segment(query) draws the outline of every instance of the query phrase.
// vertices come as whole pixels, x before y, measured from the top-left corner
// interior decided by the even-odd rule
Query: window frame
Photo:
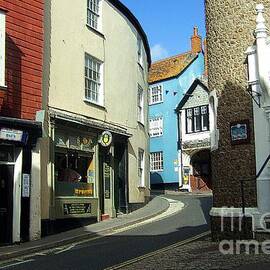
[[[195,133],[205,132],[209,131],[210,126],[209,125],[209,106],[208,104],[206,105],[202,105],[185,109],[185,118],[186,130],[186,134],[190,134]],[[205,113],[202,113],[202,108],[203,108],[206,107]],[[205,124],[205,115],[208,119]]]
[[[84,90],[85,88],[84,95],[84,100],[93,104],[101,106],[104,106],[104,99],[103,78],[103,70],[104,66],[102,61],[87,53],[85,53],[84,64]],[[99,68],[95,70],[90,67],[91,66],[87,66],[87,60],[93,61],[92,62],[92,68],[93,68],[93,64],[94,64]],[[96,71],[96,75],[99,80],[94,79],[96,78],[91,78],[90,75],[86,74],[86,69],[88,69],[88,73],[92,71],[92,77]],[[96,101],[93,97],[91,98],[88,92],[92,92],[92,96],[95,91],[97,96],[97,97]],[[89,85],[93,85],[92,84],[96,85],[96,92],[94,88],[87,87],[87,81]]]
[[[163,124],[164,126],[163,120],[163,116],[157,116],[159,117],[154,117],[149,119],[149,132],[150,138],[159,137],[163,136]],[[158,123],[157,127],[153,127],[154,120],[155,121],[159,122]],[[158,134],[154,134],[154,130],[158,130],[157,129],[159,130]]]
[[[101,1],[103,0],[87,0],[87,26],[88,26],[93,29],[99,31],[101,30]],[[90,6],[91,7],[90,3],[92,3],[92,6],[96,6],[96,9],[94,8],[91,9]],[[96,21],[92,19],[94,18],[90,16],[94,16],[95,19],[96,17]],[[96,25],[93,24],[96,23]]]
[[[164,169],[164,158],[163,151],[157,151],[155,152],[151,152],[150,155],[150,172],[162,172]],[[158,167],[155,167],[156,164],[158,164]],[[152,158],[155,157],[155,160]],[[159,157],[157,160],[156,157]]]
[[[137,91],[137,121],[142,124],[144,124],[144,93],[143,89],[140,84],[138,84]]]
[[[6,69],[6,12],[2,10],[0,10],[0,85],[1,89],[6,89],[6,79],[5,75]]]
[[[151,86],[149,88],[149,105],[160,104],[158,103],[163,103],[164,98],[163,91],[163,85],[161,84],[157,84],[159,85]],[[157,90],[161,92],[159,93],[157,93],[158,98],[159,97],[157,101],[153,101],[153,91],[155,88],[159,88]]]
[[[144,149],[140,148],[138,150],[138,175],[139,185],[137,186],[141,187],[145,187],[145,174],[144,176],[145,172],[145,153]]]

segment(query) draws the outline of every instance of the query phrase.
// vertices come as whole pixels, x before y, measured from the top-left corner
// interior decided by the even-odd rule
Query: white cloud
[[[168,57],[169,53],[168,53],[167,49],[163,48],[161,44],[156,44],[152,47],[151,48],[151,53],[152,61],[155,61]]]

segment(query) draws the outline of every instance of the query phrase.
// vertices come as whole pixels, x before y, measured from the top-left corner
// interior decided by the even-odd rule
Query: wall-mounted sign
[[[102,132],[102,133],[100,137],[100,140],[99,141],[103,147],[106,147],[110,146],[110,145],[112,141],[112,136],[111,132],[107,131],[106,131]]]
[[[64,203],[63,206],[64,211],[64,215],[77,215],[91,213],[91,204],[89,203]]]
[[[12,141],[21,142],[26,143],[28,138],[28,133],[24,132],[20,130],[9,129],[5,128],[1,128],[0,131],[0,139]]]
[[[105,199],[110,199],[111,196],[110,195],[111,191],[110,193],[111,183],[110,185],[111,179],[111,170],[110,166],[106,163],[104,163],[104,168],[103,166],[104,170],[104,195]]]
[[[230,128],[231,142],[233,145],[238,144],[245,144],[250,142],[250,133],[249,124],[249,120],[240,120],[242,121],[233,122],[230,124]]]
[[[29,198],[30,196],[30,175],[28,174],[23,174],[22,181],[22,197],[25,198]]]
[[[190,169],[189,167],[184,167],[183,170],[183,184],[185,185],[189,185],[189,181]]]

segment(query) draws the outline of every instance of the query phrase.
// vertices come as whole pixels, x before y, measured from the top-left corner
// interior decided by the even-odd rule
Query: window
[[[0,86],[5,86],[5,37],[6,33],[5,26],[5,16],[6,16],[4,12],[2,11],[0,11]]]
[[[100,105],[103,105],[103,99],[102,78],[102,63],[94,58],[87,54],[85,56],[85,96],[86,100]]]
[[[163,102],[163,92],[162,85],[155,85],[157,86],[153,86],[149,88],[149,105],[155,104]]]
[[[143,90],[141,86],[139,84],[138,87],[138,92],[137,96],[138,94],[137,100],[138,98],[137,102],[138,110],[138,122],[142,123],[143,125],[144,121],[144,112],[143,108],[144,104],[143,95]]]
[[[200,106],[193,108],[186,109],[186,133],[192,133],[197,132],[208,131],[209,129],[209,114],[208,105],[203,105],[205,106]]]
[[[149,131],[150,137],[155,137],[162,136],[163,134],[163,117],[155,117],[157,118],[153,118],[149,120]]]
[[[150,171],[154,172],[155,171],[163,171],[163,152],[153,152],[151,153],[150,154]]]
[[[145,186],[144,177],[144,151],[143,149],[139,149],[138,152],[138,169],[139,185],[140,187],[144,187]]]
[[[137,40],[137,44],[138,62],[142,67],[143,65],[143,54],[142,47],[143,49],[142,44],[142,40],[138,35]]]
[[[87,24],[91,27],[95,29],[98,29],[99,23],[99,6],[100,0],[87,0]]]

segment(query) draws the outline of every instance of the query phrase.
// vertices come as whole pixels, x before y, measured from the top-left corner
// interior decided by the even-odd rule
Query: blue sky
[[[190,38],[193,32],[193,26],[198,26],[199,30],[199,34],[203,37],[205,37],[205,27],[204,4],[204,0],[125,0],[121,0],[133,13],[140,22],[148,37],[149,43],[151,48],[152,58],[153,61],[184,52],[190,50]]]

